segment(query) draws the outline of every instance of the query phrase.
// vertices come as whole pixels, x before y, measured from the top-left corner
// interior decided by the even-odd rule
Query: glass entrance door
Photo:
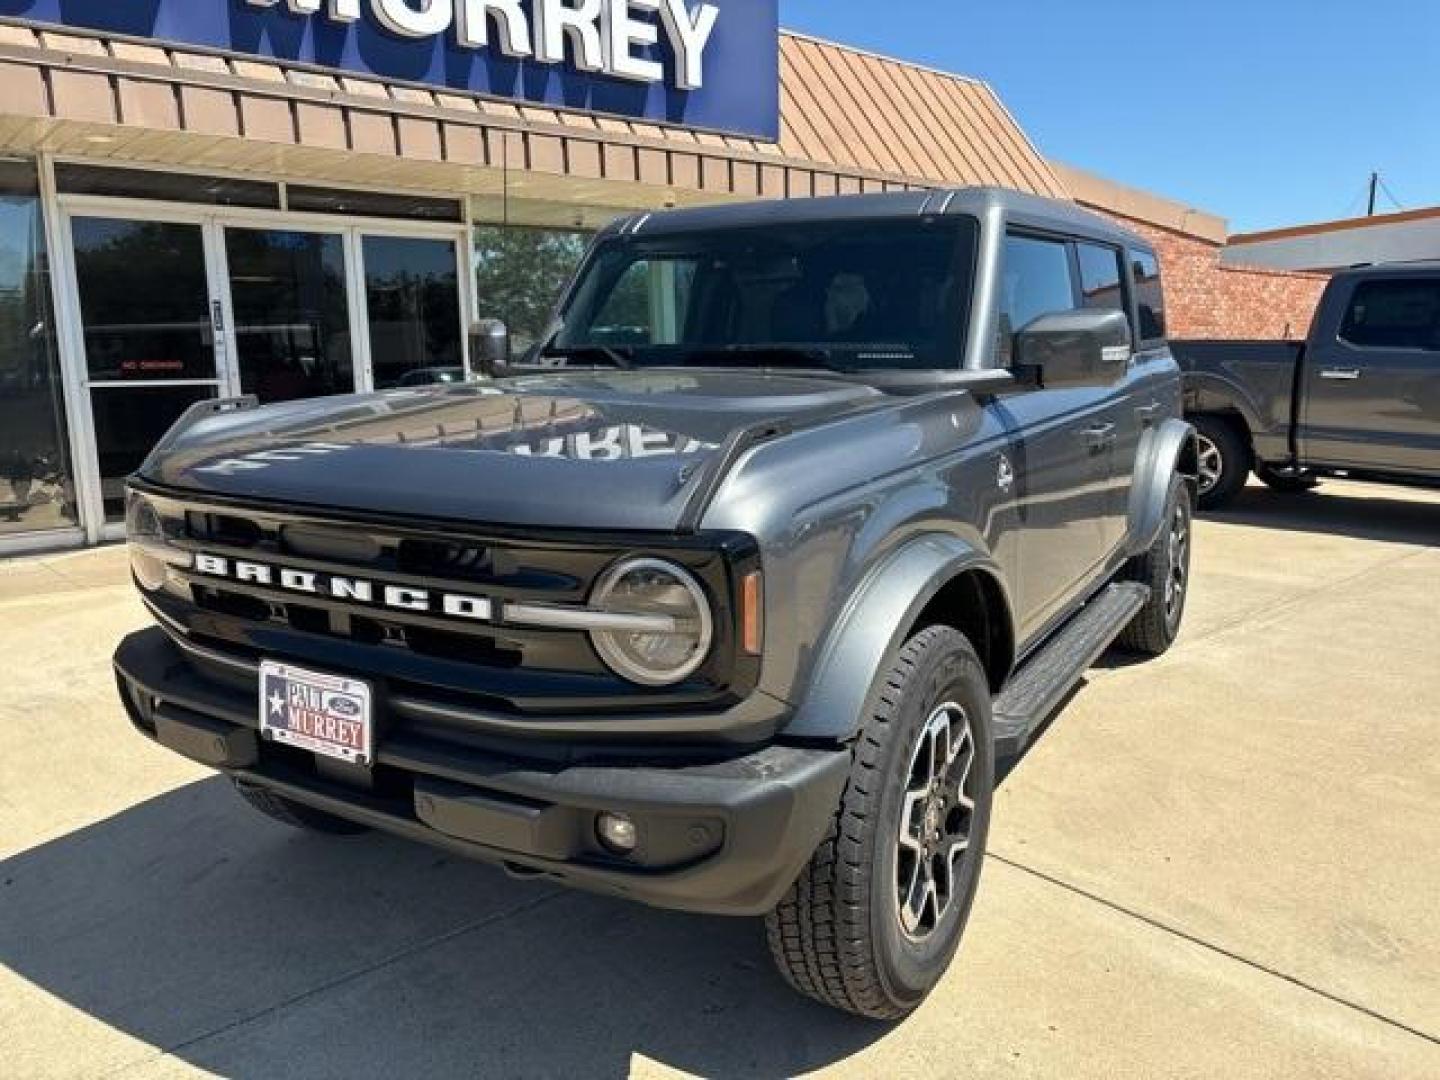
[[[70,220],[75,272],[101,508],[106,523],[124,520],[124,479],[135,470],[166,430],[190,404],[216,395],[221,385],[218,328],[223,331],[223,316],[211,291],[205,227],[197,222],[138,220],[74,215]]]
[[[362,244],[370,367],[375,390],[455,380],[466,375],[459,269],[459,249],[455,240],[405,236],[364,235]]]
[[[264,403],[352,392],[357,388],[347,274],[346,241],[344,234],[272,229],[227,227],[224,234],[233,326],[232,342],[240,393],[256,395]]]

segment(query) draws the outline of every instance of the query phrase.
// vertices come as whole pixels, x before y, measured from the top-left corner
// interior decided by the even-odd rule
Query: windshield
[[[686,366],[801,367],[854,371],[957,368],[961,361],[979,224],[972,217],[956,217],[793,224],[687,233],[658,238],[616,238],[602,244],[588,263],[561,316],[563,324],[536,356],[544,364],[629,367]]]

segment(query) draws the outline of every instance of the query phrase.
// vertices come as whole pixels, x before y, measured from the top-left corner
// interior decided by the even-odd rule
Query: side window
[[[1133,271],[1139,319],[1139,336],[1141,344],[1157,343],[1165,339],[1167,330],[1165,316],[1164,297],[1160,267],[1156,256],[1149,252],[1133,250],[1129,254]]]
[[[1087,308],[1126,312],[1127,308],[1122,283],[1123,262],[1117,249],[1082,242],[1077,245],[1080,267],[1083,305]]]
[[[1357,288],[1340,333],[1342,339],[1354,345],[1366,347],[1429,350],[1440,350],[1440,280],[1379,280],[1363,283]]]
[[[1076,306],[1068,245],[1064,242],[1010,234],[1006,239],[1001,284],[1000,316],[1001,363],[1008,365],[1013,351],[1014,335],[1039,316],[1059,311],[1073,310]]]

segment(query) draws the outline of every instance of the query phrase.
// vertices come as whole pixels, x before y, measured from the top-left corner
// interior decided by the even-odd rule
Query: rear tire
[[[1127,576],[1150,587],[1151,593],[1145,605],[1117,639],[1117,644],[1123,649],[1149,657],[1159,657],[1171,648],[1179,634],[1189,593],[1193,527],[1192,495],[1189,483],[1183,477],[1175,476],[1172,480],[1161,531],[1149,549],[1131,563]]]
[[[370,830],[365,826],[291,800],[268,790],[234,780],[235,788],[250,806],[271,819],[296,829],[333,836],[348,836],[362,834]]]
[[[1244,431],[1238,423],[1227,417],[1215,415],[1200,415],[1191,418],[1198,434],[1198,504],[1202,511],[1220,509],[1232,502],[1245,485],[1253,463],[1253,456]]]
[[[1321,482],[1316,478],[1299,471],[1289,470],[1279,470],[1263,464],[1257,466],[1255,470],[1257,477],[1272,490],[1284,494],[1299,494],[1312,491],[1318,487]]]
[[[871,1019],[895,1020],[918,1008],[944,974],[958,946],[977,889],[989,823],[994,784],[994,753],[989,682],[967,638],[951,627],[934,626],[915,634],[881,678],[878,706],[866,720],[856,745],[850,778],[833,824],[805,870],[767,920],[768,943],[780,972],[795,989],[827,1005]]]

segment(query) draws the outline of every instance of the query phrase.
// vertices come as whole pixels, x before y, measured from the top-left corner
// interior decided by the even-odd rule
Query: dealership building
[[[1184,336],[1265,336],[1306,315],[1321,278],[1220,265],[1226,223],[1211,215],[1046,160],[986,84],[780,30],[773,0],[9,0],[0,4],[0,554],[91,543],[119,535],[125,478],[169,425],[195,401],[252,393],[265,402],[401,386],[470,367],[467,327],[479,317],[502,317],[522,343],[543,331],[551,303],[594,231],[618,215],[725,200],[814,196],[982,184],[1071,199],[1119,218],[1156,241],[1170,282],[1172,332]],[[1231,315],[1231,297],[1253,303],[1253,317]]]

